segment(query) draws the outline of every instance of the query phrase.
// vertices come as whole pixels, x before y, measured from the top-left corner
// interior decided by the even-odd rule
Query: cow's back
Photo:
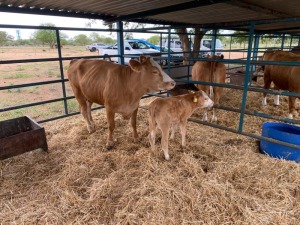
[[[76,60],[71,62],[68,71],[68,77],[73,90],[80,92],[84,95],[87,100],[103,105],[105,102],[105,92],[109,91],[110,87],[114,85],[116,89],[117,88],[115,83],[119,80],[120,69],[120,65],[109,62],[102,60],[93,60],[82,59]],[[111,78],[113,74],[113,79]]]

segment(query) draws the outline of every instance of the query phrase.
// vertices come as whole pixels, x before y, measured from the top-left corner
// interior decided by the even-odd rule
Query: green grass
[[[4,79],[15,79],[26,78],[30,78],[35,76],[34,74],[24,73],[17,73],[13,74],[8,74],[3,76]]]

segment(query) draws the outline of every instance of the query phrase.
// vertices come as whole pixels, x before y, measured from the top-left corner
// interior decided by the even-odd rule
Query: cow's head
[[[133,71],[141,73],[142,79],[148,91],[149,92],[163,90],[169,90],[174,88],[176,84],[174,80],[169,77],[162,69],[160,65],[156,62],[154,61],[152,57],[147,57],[143,55],[140,56],[140,61],[135,60],[131,60],[129,61],[129,65]]]

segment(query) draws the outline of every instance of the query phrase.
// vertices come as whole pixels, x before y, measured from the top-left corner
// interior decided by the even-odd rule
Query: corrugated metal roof
[[[112,22],[120,20],[125,21],[132,21],[146,23],[173,25],[179,25],[209,27],[217,26],[224,29],[229,28],[238,28],[247,29],[250,21],[259,21],[259,22],[271,20],[278,23],[259,25],[255,26],[256,30],[278,30],[282,29],[286,31],[288,27],[292,28],[293,32],[300,30],[300,0],[270,0],[266,1],[258,0],[245,0],[241,1],[233,0],[197,0],[193,1],[189,0],[138,0],[84,0],[23,0],[0,0],[0,11],[7,12],[14,12],[50,15],[73,16],[79,17],[104,19]],[[288,21],[292,18],[295,22]],[[286,23],[280,20],[286,20]]]

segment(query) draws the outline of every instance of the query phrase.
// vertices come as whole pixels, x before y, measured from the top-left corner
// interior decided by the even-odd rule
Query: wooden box
[[[40,148],[47,152],[48,147],[44,128],[30,118],[30,117],[25,116],[0,122],[0,160],[2,160],[14,156],[30,151]]]

